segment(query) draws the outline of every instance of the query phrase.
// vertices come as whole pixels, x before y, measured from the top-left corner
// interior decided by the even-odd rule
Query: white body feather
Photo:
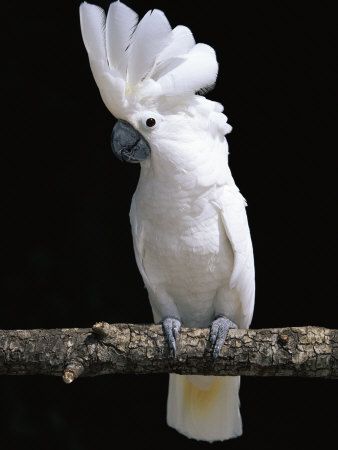
[[[240,326],[247,327],[251,321],[254,296],[254,270],[250,237],[245,212],[245,202],[235,185],[227,164],[227,143],[221,132],[205,135],[205,109],[202,117],[196,108],[195,115],[186,121],[201,121],[200,131],[194,133],[189,130],[175,127],[176,142],[167,138],[169,131],[152,138],[154,156],[151,162],[147,161],[141,164],[141,173],[139,183],[133,198],[130,216],[137,262],[149,293],[155,320],[168,316],[178,316],[184,325],[194,327],[208,327],[216,314],[224,314]],[[202,145],[204,150],[196,156],[197,147]],[[234,274],[236,277],[231,288],[230,284]],[[156,146],[161,150],[156,152]]]
[[[156,10],[146,15],[137,27],[133,26],[137,15],[118,1],[110,6],[106,28],[102,24],[102,10],[92,5],[82,4],[80,10],[82,31],[94,76],[106,105],[114,115],[127,121],[145,137],[151,148],[151,158],[141,163],[140,180],[132,201],[130,215],[136,260],[149,294],[155,321],[171,316],[179,318],[186,327],[208,327],[216,315],[223,314],[242,327],[249,327],[252,317],[255,290],[253,252],[245,210],[245,202],[234,182],[228,164],[228,147],[224,135],[231,130],[219,104],[195,95],[196,91],[207,88],[215,83],[218,67],[213,49],[205,44],[196,44],[189,29],[180,26],[171,31],[170,25],[162,12]],[[189,437],[210,441],[226,439],[240,435],[242,428],[239,410],[239,377],[211,377],[170,375],[167,423]],[[155,117],[157,125],[150,130],[144,125],[147,117]]]

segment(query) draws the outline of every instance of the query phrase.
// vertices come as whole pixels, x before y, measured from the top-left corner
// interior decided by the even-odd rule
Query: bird
[[[92,72],[104,103],[117,121],[112,130],[111,143],[113,154],[121,161],[140,164],[139,181],[131,202],[130,221],[136,262],[147,291],[155,323],[161,324],[170,357],[176,358],[181,327],[210,328],[211,357],[217,360],[230,328],[249,328],[252,319],[255,297],[255,275],[253,250],[246,210],[246,202],[235,183],[228,164],[228,146],[226,135],[232,130],[221,104],[206,98],[206,94],[214,87],[218,73],[218,64],[215,52],[208,44],[196,43],[190,28],[180,25],[172,28],[164,13],[157,9],[150,10],[140,20],[136,12],[120,1],[110,3],[107,16],[102,8],[85,2],[80,5],[80,22],[82,35]],[[179,375],[174,373],[169,375],[169,386],[167,404],[167,424],[188,438],[210,442],[227,440],[242,435],[242,421],[239,406],[240,376]]]

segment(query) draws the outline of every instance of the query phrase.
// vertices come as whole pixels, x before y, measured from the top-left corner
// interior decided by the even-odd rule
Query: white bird
[[[118,120],[112,132],[112,146],[114,154],[121,160],[140,163],[141,169],[139,182],[132,200],[130,215],[136,260],[148,292],[155,322],[161,322],[168,345],[174,358],[181,325],[192,327],[210,327],[210,338],[213,349],[213,357],[217,358],[230,327],[248,328],[252,319],[255,290],[253,252],[245,209],[246,203],[235,184],[228,165],[228,147],[225,135],[231,131],[221,104],[208,100],[203,95],[216,81],[218,66],[214,50],[210,46],[196,43],[190,30],[182,25],[172,29],[164,13],[156,9],[148,12],[139,22],[137,14],[121,2],[117,1],[110,5],[107,17],[101,8],[85,3],[80,6],[81,29],[93,74],[105,105]],[[239,409],[239,377],[201,376],[184,376],[171,373],[167,407],[167,423],[187,437],[207,441],[225,440],[242,434],[242,424]]]

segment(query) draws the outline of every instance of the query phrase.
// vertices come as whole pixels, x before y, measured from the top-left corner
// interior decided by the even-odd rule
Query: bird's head
[[[187,141],[194,131],[202,133],[206,127],[210,130],[215,125],[223,135],[231,130],[219,104],[208,100],[196,93],[206,92],[215,84],[218,68],[214,50],[206,44],[196,44],[191,31],[182,25],[172,29],[163,12],[156,10],[149,11],[139,22],[136,13],[121,2],[116,1],[110,4],[107,17],[102,8],[83,2],[80,7],[80,14],[82,35],[89,57],[91,68],[103,100],[110,112],[118,119],[112,131],[111,142],[114,154],[121,160],[135,163],[147,160],[152,154],[154,158],[166,142],[166,149],[179,140],[182,146]]]

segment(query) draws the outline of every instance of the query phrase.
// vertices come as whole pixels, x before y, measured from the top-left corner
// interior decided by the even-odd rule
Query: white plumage
[[[169,23],[163,12],[156,10],[148,12],[142,19],[137,26],[132,37],[132,42],[130,46],[130,55],[127,74],[127,82],[131,85],[136,85],[144,79],[154,65],[159,54],[170,42],[171,32],[171,28]],[[150,41],[152,45],[148,45]]]
[[[136,13],[121,2],[115,2],[110,5],[107,16],[107,20],[105,33],[105,37],[107,52],[107,58],[110,67],[115,67],[121,74],[122,78],[126,77],[127,66],[129,57],[129,47],[130,39],[138,22],[138,16]]]
[[[119,1],[110,5],[106,25],[102,9],[85,3],[80,6],[81,28],[94,76],[106,106],[117,118],[125,120],[141,133],[150,145],[151,157],[141,163],[140,179],[132,201],[130,215],[136,260],[149,294],[155,322],[169,316],[179,318],[184,326],[207,327],[217,315],[223,314],[241,327],[249,327],[252,317],[255,290],[253,253],[245,209],[245,201],[235,184],[228,166],[228,146],[224,135],[231,131],[221,105],[195,94],[202,89],[206,89],[215,83],[218,69],[214,49],[204,44],[196,44],[189,29],[180,25],[172,30],[163,13],[157,10],[150,12],[136,25],[137,15]],[[239,377],[211,377],[170,375],[168,403],[168,424],[189,437],[209,441],[222,440],[240,435],[242,429],[239,411]],[[156,118],[156,126],[150,129],[144,125],[148,117]]]

